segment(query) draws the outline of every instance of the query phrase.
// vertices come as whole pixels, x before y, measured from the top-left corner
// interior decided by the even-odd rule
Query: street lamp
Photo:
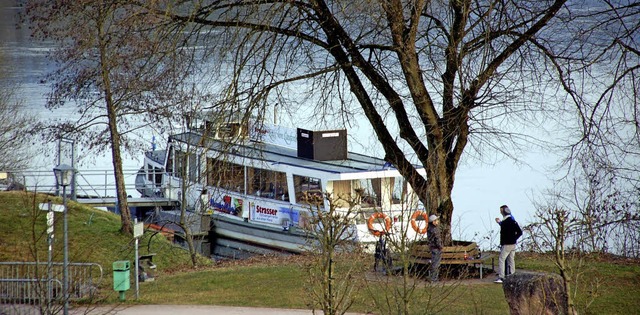
[[[66,186],[70,185],[75,171],[73,167],[66,164],[60,164],[53,169],[55,176],[57,185],[62,186],[63,188],[63,206],[64,210],[63,215],[64,254],[63,271],[63,285],[64,307],[64,315],[68,315],[69,286],[68,271],[68,226],[67,213],[68,213],[66,197]]]

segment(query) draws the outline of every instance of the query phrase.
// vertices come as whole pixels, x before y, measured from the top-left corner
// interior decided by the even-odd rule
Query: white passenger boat
[[[339,213],[348,213],[351,206],[352,233],[349,237],[373,251],[379,235],[402,236],[412,240],[419,240],[426,229],[426,215],[421,215],[421,206],[397,170],[381,159],[347,151],[347,130],[312,131],[265,124],[218,124],[215,128],[212,123],[191,121],[196,124],[182,133],[170,135],[166,149],[147,153],[137,181],[139,190],[143,195],[158,196],[185,201],[193,213],[211,215],[211,241],[214,255],[230,256],[226,251],[233,249],[255,253],[266,253],[272,251],[299,253],[312,248],[315,240],[309,234],[315,210],[325,211],[330,207],[328,196],[333,200]],[[356,201],[350,205],[345,199]]]

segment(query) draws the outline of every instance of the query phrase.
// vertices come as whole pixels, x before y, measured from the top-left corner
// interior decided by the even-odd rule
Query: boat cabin
[[[348,198],[358,198],[361,208],[389,209],[405,200],[409,187],[396,170],[383,160],[346,151],[346,130],[312,131],[298,128],[294,131],[276,126],[262,126],[253,130],[250,138],[233,144],[214,137],[205,138],[201,133],[191,131],[171,136],[167,156],[166,171],[173,175],[174,179],[187,178],[189,182],[206,187],[210,190],[216,188],[243,195],[256,196],[282,202],[302,205],[317,204],[322,207],[328,206],[323,191],[332,194],[339,206],[348,206]],[[280,137],[276,142],[273,137]]]
[[[306,217],[312,215],[311,209],[320,210],[329,208],[328,196],[340,211],[354,207],[357,213],[353,218],[360,238],[373,243],[378,239],[369,233],[371,226],[367,226],[367,221],[375,212],[385,212],[396,222],[407,222],[413,211],[421,207],[419,201],[396,169],[382,159],[347,151],[347,133],[346,129],[318,131],[290,128],[253,122],[252,124],[235,124],[227,129],[201,123],[184,132],[170,136],[166,150],[162,184],[164,197],[183,201],[197,213],[223,214],[246,221],[277,226],[284,225],[303,227]],[[157,176],[148,178],[156,186]],[[157,170],[158,165],[150,165],[150,169]]]

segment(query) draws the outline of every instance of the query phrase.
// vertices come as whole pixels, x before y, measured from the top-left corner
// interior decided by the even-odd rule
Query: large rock
[[[519,271],[519,272],[506,277],[503,283],[503,288],[506,299],[509,305],[511,314],[520,314],[524,315],[531,314],[548,314],[552,315],[559,314],[568,314],[567,297],[565,289],[563,285],[562,279],[559,275],[543,273]]]

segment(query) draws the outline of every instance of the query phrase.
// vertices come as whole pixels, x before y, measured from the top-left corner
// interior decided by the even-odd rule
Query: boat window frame
[[[406,197],[409,193],[408,186],[408,182],[400,176],[390,178],[392,182],[391,187],[392,187],[391,192],[391,199],[390,197],[391,204],[402,204],[406,202]]]
[[[245,166],[222,159],[207,157],[206,160],[206,182],[207,186],[215,187],[244,194],[246,185],[245,184],[246,177],[245,174]]]
[[[289,197],[287,181],[287,176],[285,172],[255,167],[247,166],[246,175],[247,173],[247,195],[255,195],[264,198],[279,200],[287,202],[289,201]]]
[[[295,203],[300,204],[318,206],[324,209],[324,194],[322,190],[322,179],[314,177],[295,174],[291,174],[293,175],[294,193]],[[312,182],[314,182],[313,187],[311,185]],[[317,186],[315,183],[317,180]]]
[[[380,208],[382,205],[382,178],[363,178],[354,180],[353,185],[354,189],[360,196],[360,204],[362,208]]]

